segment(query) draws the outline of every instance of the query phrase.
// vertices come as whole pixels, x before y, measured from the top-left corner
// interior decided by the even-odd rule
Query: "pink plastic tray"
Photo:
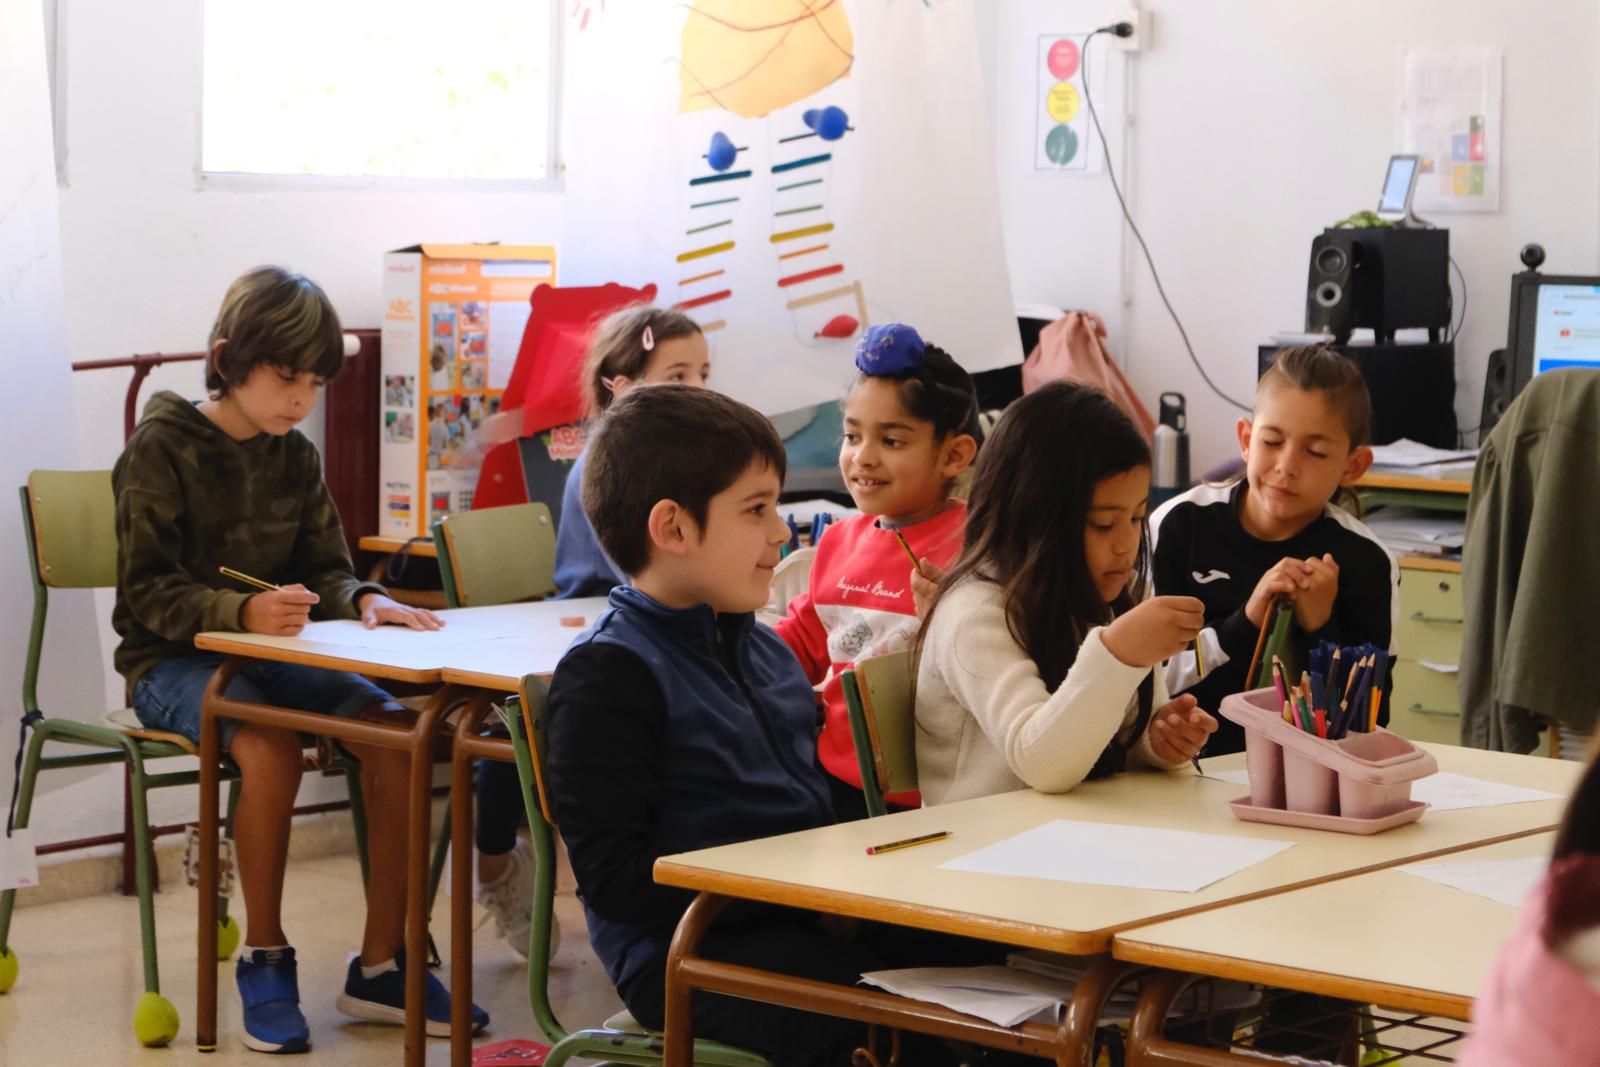
[[[1374,819],[1361,819],[1337,815],[1326,815],[1290,811],[1279,808],[1260,808],[1253,805],[1249,796],[1228,802],[1238,820],[1302,827],[1363,835],[1374,834],[1416,821],[1421,818],[1427,805],[1420,801],[1412,801],[1405,807],[1388,815]]]
[[[1283,721],[1276,692],[1271,688],[1225,697],[1220,714],[1246,728],[1246,765],[1250,782],[1250,806],[1257,814],[1270,809],[1283,813],[1276,823],[1367,834],[1390,826],[1374,826],[1404,812],[1408,815],[1391,826],[1420,817],[1423,806],[1410,800],[1411,782],[1437,772],[1436,759],[1407,740],[1380,728],[1372,733],[1352,734],[1338,742],[1321,739]],[[1236,805],[1235,815],[1248,819]]]

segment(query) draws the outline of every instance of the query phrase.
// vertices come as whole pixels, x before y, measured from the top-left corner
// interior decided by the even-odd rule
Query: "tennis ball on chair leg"
[[[0,994],[5,994],[14,984],[19,974],[19,960],[14,950],[8,949],[0,957]]]
[[[173,1004],[158,992],[146,992],[140,998],[134,1014],[134,1028],[136,1037],[145,1047],[159,1047],[167,1045],[175,1038],[179,1029],[179,1016]]]
[[[239,947],[241,940],[241,931],[237,919],[230,914],[224,923],[220,924],[218,929],[216,954],[219,961],[225,961],[231,958]]]

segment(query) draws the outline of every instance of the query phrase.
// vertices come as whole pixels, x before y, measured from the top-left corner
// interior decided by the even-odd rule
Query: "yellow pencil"
[[[1206,666],[1203,656],[1201,636],[1197,635],[1193,643],[1196,665],[1199,677],[1203,679],[1208,672]]]
[[[941,831],[870,847],[865,850],[869,856],[942,840],[951,835],[949,831]]]
[[[919,575],[923,575],[919,561],[906,539],[898,528],[891,528],[891,531],[898,540],[901,546],[912,563],[914,568]]]
[[[281,587],[225,566],[219,566],[219,572],[224,576],[263,591],[278,591]]]

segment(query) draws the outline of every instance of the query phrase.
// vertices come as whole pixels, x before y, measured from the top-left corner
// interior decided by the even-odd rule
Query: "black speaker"
[[[1512,371],[1506,350],[1498,349],[1491,352],[1487,367],[1480,415],[1479,438],[1480,442],[1486,437],[1504,413],[1513,398],[1514,391]]]
[[[1307,331],[1329,333],[1338,344],[1346,343],[1360,319],[1356,302],[1364,298],[1364,249],[1354,238],[1354,230],[1330,229],[1314,238],[1311,253],[1305,318]]]

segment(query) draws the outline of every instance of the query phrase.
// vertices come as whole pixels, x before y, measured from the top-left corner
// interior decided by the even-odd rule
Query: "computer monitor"
[[[1500,410],[1510,403],[1535,374],[1573,367],[1600,369],[1600,276],[1570,276],[1546,275],[1530,270],[1512,276],[1509,323],[1504,376],[1498,390]]]
[[[1518,392],[1534,374],[1571,367],[1600,369],[1600,277],[1534,275],[1521,277],[1513,297],[1516,320],[1512,365],[1513,389]]]
[[[1394,155],[1390,157],[1377,212],[1380,217],[1393,221],[1401,221],[1410,217],[1412,199],[1420,167],[1419,157],[1415,155]]]

